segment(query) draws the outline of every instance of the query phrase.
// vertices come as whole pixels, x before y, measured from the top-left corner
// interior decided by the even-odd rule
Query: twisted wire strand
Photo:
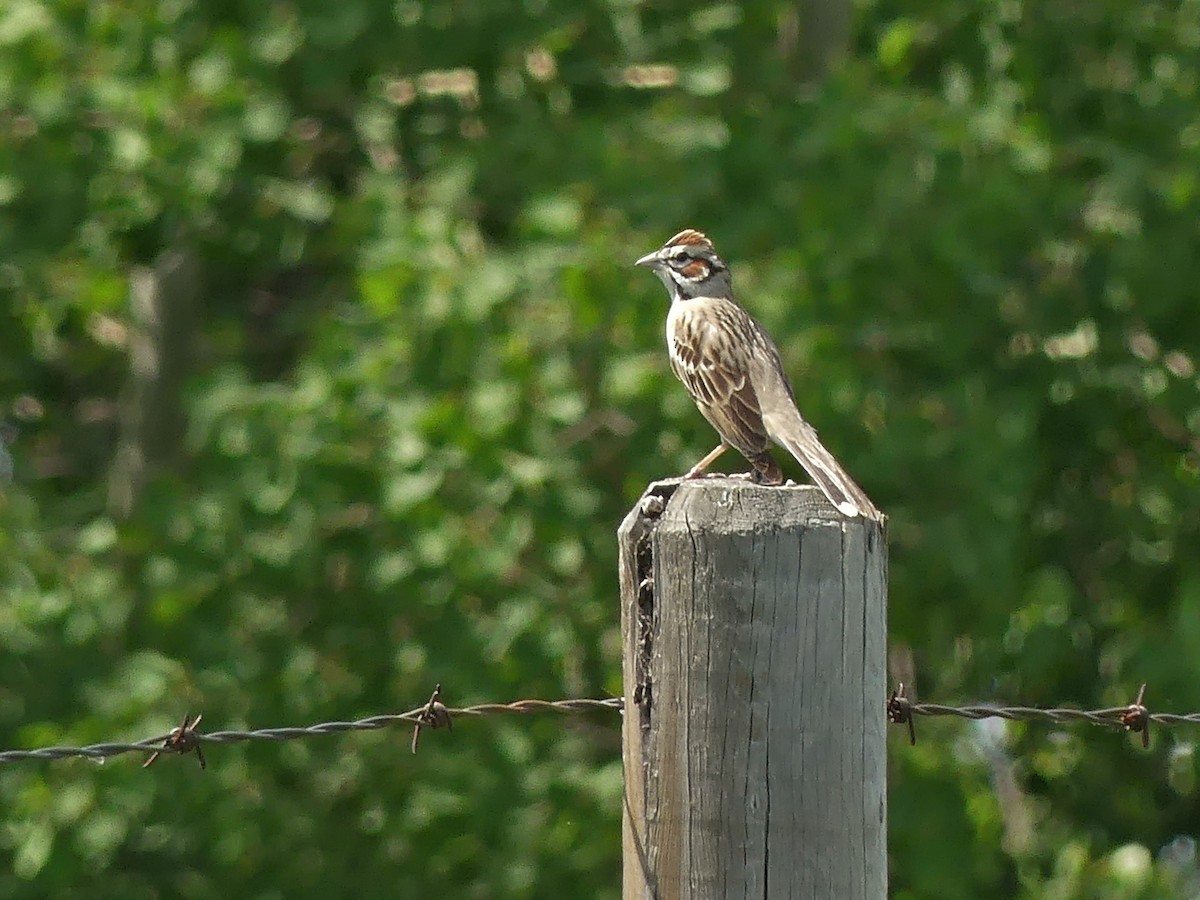
[[[0,765],[23,761],[80,758],[101,762],[111,757],[129,753],[186,752],[203,745],[225,745],[251,741],[278,742],[339,733],[376,730],[402,724],[433,728],[439,727],[441,720],[434,716],[434,702],[400,713],[376,715],[349,721],[328,721],[307,726],[202,732],[178,728],[166,734],[133,742],[108,742],[76,747],[54,746],[28,750],[0,751]],[[1083,722],[1102,726],[1129,729],[1131,711],[1139,713],[1149,723],[1161,726],[1200,725],[1200,712],[1182,714],[1149,712],[1139,704],[1090,710],[1071,708],[1045,708],[978,704],[961,706],[902,701],[909,717],[952,717],[974,720],[997,718],[1012,721],[1064,724]],[[602,710],[619,711],[623,706],[623,698],[585,698],[556,700],[524,699],[506,703],[485,703],[459,708],[447,708],[437,705],[437,714],[449,719],[474,718],[511,714],[524,715],[544,712],[573,713]],[[893,721],[898,724],[909,720],[902,717]]]
[[[1085,722],[1105,726],[1125,727],[1124,718],[1132,708],[1128,706],[1091,710],[1067,708],[1002,707],[985,705],[976,705],[956,707],[930,703],[914,703],[909,706],[911,714],[930,717],[956,717],[973,720],[997,718],[1013,721],[1047,721],[1055,723]],[[1200,713],[1177,714],[1167,713],[1148,713],[1147,717],[1151,723],[1168,726],[1183,724],[1200,724]]]
[[[284,741],[345,732],[375,730],[401,724],[437,727],[437,723],[429,720],[432,704],[426,704],[402,713],[377,715],[350,721],[331,721],[300,727],[282,727],[247,730],[224,730],[205,733],[188,731],[189,739],[199,744],[225,745],[249,741]],[[107,742],[78,747],[58,746],[27,750],[0,751],[0,765],[29,760],[56,760],[68,758],[83,758],[102,762],[108,758],[127,753],[151,753],[165,750],[164,745],[178,739],[180,728],[167,734],[132,742]],[[440,708],[449,719],[546,712],[571,713],[598,710],[618,710],[623,704],[622,698],[588,699],[549,700],[525,699],[507,703],[488,703],[459,708]]]

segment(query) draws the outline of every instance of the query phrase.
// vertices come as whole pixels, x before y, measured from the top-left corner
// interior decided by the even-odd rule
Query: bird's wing
[[[745,333],[752,325],[747,314],[732,304],[719,304],[708,300],[702,308],[684,308],[678,311],[669,337],[671,366],[707,418],[726,442],[746,454],[758,454],[767,448],[769,439],[764,425],[760,402],[749,377],[748,349],[752,342]]]

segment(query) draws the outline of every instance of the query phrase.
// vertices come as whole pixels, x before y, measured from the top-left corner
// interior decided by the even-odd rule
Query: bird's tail
[[[839,511],[848,516],[862,515],[867,518],[877,519],[881,515],[870,499],[819,440],[817,433],[808,423],[797,417],[800,421],[792,423],[772,436],[792,454],[816,484]]]

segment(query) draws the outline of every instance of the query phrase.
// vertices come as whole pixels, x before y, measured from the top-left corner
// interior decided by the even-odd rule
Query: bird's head
[[[711,241],[703,233],[687,228],[670,239],[660,249],[638,259],[635,265],[651,268],[667,288],[673,300],[710,296],[730,296],[731,282],[728,267],[716,252]]]

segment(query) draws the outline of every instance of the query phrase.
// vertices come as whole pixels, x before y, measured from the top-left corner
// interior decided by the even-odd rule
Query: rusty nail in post
[[[1128,707],[1120,716],[1121,724],[1126,732],[1141,733],[1143,749],[1149,749],[1149,732],[1150,720],[1149,713],[1143,703],[1147,686],[1144,682],[1140,687],[1135,702]]]
[[[206,762],[195,730],[202,718],[202,714],[198,714],[193,721],[189,714],[185,714],[180,726],[174,728],[164,740],[162,747],[152,752],[151,756],[143,764],[142,768],[148,768],[165,752],[184,754],[195,752],[202,770],[206,769]]]
[[[905,686],[902,682],[897,687],[891,694],[886,707],[888,721],[893,724],[907,723],[911,746],[916,746],[915,726],[912,713],[912,703],[905,697]]]
[[[447,708],[441,703],[441,685],[439,682],[425,707],[419,714],[414,726],[411,744],[411,752],[415,754],[418,748],[421,728],[425,726],[435,729],[441,727],[452,729],[452,719]]]

